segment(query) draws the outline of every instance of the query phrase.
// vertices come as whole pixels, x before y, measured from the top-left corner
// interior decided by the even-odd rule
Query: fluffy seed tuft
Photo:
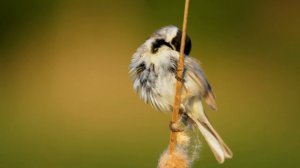
[[[188,168],[190,167],[190,163],[188,155],[186,151],[178,147],[173,153],[171,156],[169,150],[166,150],[161,156],[158,164],[158,168]]]

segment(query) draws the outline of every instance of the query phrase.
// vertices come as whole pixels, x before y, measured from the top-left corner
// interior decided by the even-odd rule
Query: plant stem
[[[187,23],[188,14],[189,4],[189,0],[185,0],[185,5],[183,23],[182,34],[180,50],[180,54],[178,63],[177,76],[181,78],[182,79],[184,66],[184,52],[186,35]],[[176,123],[179,119],[179,112],[181,100],[181,93],[183,82],[181,79],[181,81],[177,80],[176,85],[176,91],[174,103],[173,108],[172,116],[171,121],[172,123]],[[172,131],[171,130],[169,145],[169,149],[170,155],[172,155],[176,147],[177,141],[177,133]]]

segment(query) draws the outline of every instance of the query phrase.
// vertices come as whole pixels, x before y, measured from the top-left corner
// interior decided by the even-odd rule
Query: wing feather
[[[201,96],[203,97],[205,101],[211,109],[216,110],[217,110],[217,106],[215,100],[215,96],[213,91],[208,81],[207,80],[205,75],[200,65],[196,59],[189,57],[185,57],[185,61],[186,75],[192,79],[199,87],[199,91]]]

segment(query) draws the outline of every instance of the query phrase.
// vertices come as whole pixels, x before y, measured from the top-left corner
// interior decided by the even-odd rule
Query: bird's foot
[[[184,130],[184,129],[179,122],[170,122],[169,127],[172,132],[183,132]]]
[[[176,74],[175,76],[176,80],[182,83],[186,82],[185,81],[184,79],[180,77]]]

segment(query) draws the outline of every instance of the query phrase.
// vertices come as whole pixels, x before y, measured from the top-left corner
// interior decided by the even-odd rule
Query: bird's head
[[[153,33],[147,41],[146,44],[151,51],[152,54],[155,54],[165,49],[170,50],[170,49],[175,51],[180,52],[181,41],[182,33],[176,26],[167,26],[160,28],[160,29]],[[186,36],[185,46],[184,53],[185,55],[189,55],[189,54],[191,50],[191,40],[189,36],[187,34]]]

